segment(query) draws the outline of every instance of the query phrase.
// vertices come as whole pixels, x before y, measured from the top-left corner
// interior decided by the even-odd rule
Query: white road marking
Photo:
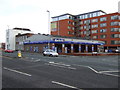
[[[50,62],[48,63],[54,64],[66,66],[71,66],[71,65],[60,63]]]
[[[51,63],[55,63],[53,62],[48,62]]]
[[[62,83],[54,81],[51,82],[55,84],[56,84],[67,87],[77,89],[78,90],[78,89],[78,88],[73,86]],[[83,90],[81,89],[79,89],[79,90]]]
[[[34,60],[33,62],[37,62],[41,61],[39,58],[38,60]]]
[[[87,66],[87,67],[96,73],[100,73],[98,71],[93,68],[89,66]]]
[[[68,67],[69,69],[76,70],[76,68],[70,67]]]
[[[35,58],[30,58],[33,59]]]
[[[75,66],[79,66],[88,68],[95,72],[96,73],[100,73],[98,71],[93,68],[89,66],[79,65],[74,64]]]
[[[51,64],[46,63],[46,65],[48,65],[60,67],[69,69],[74,70],[76,70],[76,68],[66,66],[54,64],[55,63],[49,63]]]
[[[107,75],[111,76],[120,77],[119,75],[111,74],[108,72],[120,72],[120,71],[98,71],[93,68],[89,66],[80,65],[74,64],[72,65],[78,66],[85,67],[90,69],[96,73],[99,74]]]
[[[119,75],[112,74],[108,73],[99,73],[102,74],[111,76],[120,77]]]
[[[120,72],[120,71],[100,71],[100,73],[111,72]]]
[[[28,76],[32,76],[32,75],[19,71],[12,69],[5,67],[3,67],[4,69],[10,71],[18,73],[24,75]]]

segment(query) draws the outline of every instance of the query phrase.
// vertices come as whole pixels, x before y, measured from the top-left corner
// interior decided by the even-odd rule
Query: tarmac
[[[102,52],[98,53],[58,53],[61,55],[68,55],[81,56],[107,56],[116,55],[120,55],[120,53],[105,53]]]

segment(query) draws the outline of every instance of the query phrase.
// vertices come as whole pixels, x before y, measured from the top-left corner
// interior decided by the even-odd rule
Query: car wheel
[[[54,55],[50,54],[49,56],[52,57]]]
[[[44,53],[43,56],[46,56]]]

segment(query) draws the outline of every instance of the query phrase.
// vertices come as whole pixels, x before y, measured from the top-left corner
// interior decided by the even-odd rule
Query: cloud
[[[48,31],[48,13],[45,11],[49,10],[50,12],[51,17],[56,16],[67,13],[73,14],[74,15],[88,12],[101,9],[102,10],[108,13],[112,13],[117,12],[118,8],[118,1],[120,0],[109,0],[109,3],[108,0],[0,0],[0,32],[4,33],[4,34],[1,35],[6,35],[5,34],[5,30],[7,29],[7,25],[9,25],[10,28],[19,27],[28,28],[34,31],[35,32],[43,33],[47,33]],[[3,36],[0,36],[0,41],[4,41],[6,40],[1,40],[1,37]]]

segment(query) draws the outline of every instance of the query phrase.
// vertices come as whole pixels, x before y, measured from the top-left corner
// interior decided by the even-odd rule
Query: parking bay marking
[[[77,89],[77,90],[81,90],[83,89],[78,89],[78,88],[73,86],[62,83],[54,81],[52,81],[53,84],[57,84],[63,86],[70,88]]]
[[[51,64],[44,63],[47,65],[55,66],[63,68],[71,69],[72,70],[76,70],[76,68],[63,66],[59,65]]]
[[[5,67],[3,67],[3,69],[14,72],[24,75],[28,76],[32,76],[32,75],[19,71],[12,69]]]
[[[55,66],[63,68],[71,69],[72,70],[76,70],[76,68],[72,67],[70,67],[70,65],[58,63],[50,62],[48,63],[44,63],[47,65]]]
[[[120,71],[100,71],[101,73],[112,72],[120,72]]]
[[[119,75],[111,74],[108,72],[120,72],[118,71],[98,71],[93,68],[89,66],[80,65],[74,64],[72,65],[78,66],[85,67],[90,69],[96,73],[99,74],[107,75],[111,76],[120,77]]]
[[[48,63],[54,64],[66,66],[71,66],[71,65],[60,63],[50,62]]]

